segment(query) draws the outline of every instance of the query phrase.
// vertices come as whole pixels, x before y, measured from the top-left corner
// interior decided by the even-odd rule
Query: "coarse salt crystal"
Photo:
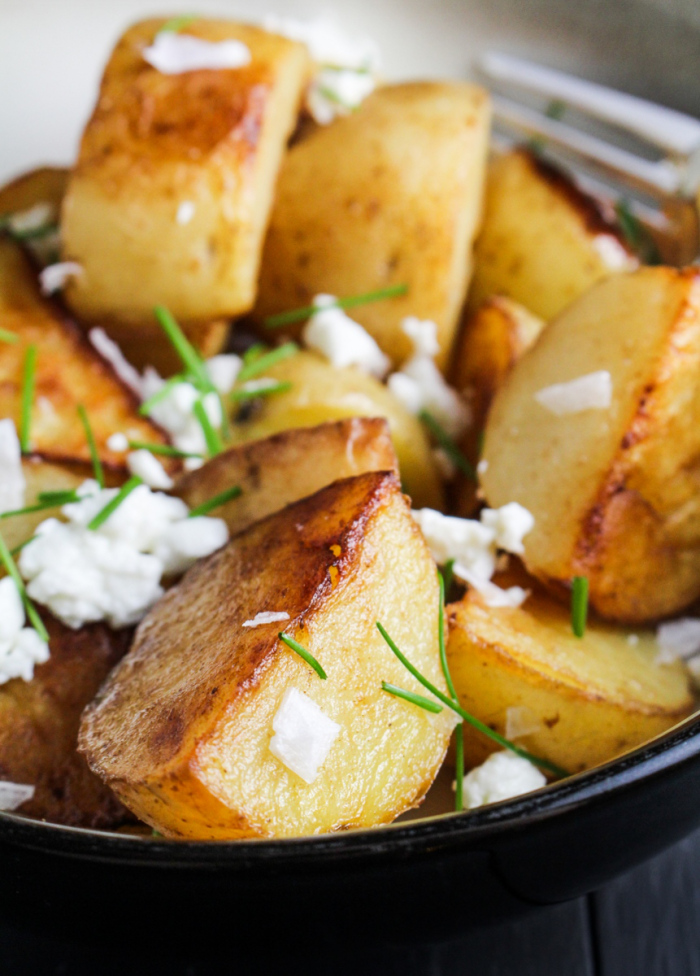
[[[317,777],[320,768],[326,760],[333,744],[341,730],[341,726],[329,718],[311,698],[295,688],[288,688],[272,721],[273,735],[269,744],[270,752],[289,769],[298,775],[308,784],[312,784]]]
[[[263,611],[258,613],[255,617],[244,622],[241,627],[248,628],[255,628],[259,626],[290,620],[290,615],[286,612]]]
[[[153,44],[143,50],[143,59],[162,74],[174,75],[201,70],[222,70],[235,69],[247,66],[252,60],[251,53],[248,47],[240,41],[233,39],[216,42],[212,42],[193,36],[173,31],[157,33]]]
[[[176,223],[181,226],[185,226],[189,224],[195,215],[196,209],[195,204],[191,201],[182,201],[179,205],[176,214]]]
[[[39,281],[42,294],[49,296],[61,290],[70,278],[79,277],[84,274],[84,270],[82,266],[75,262],[62,262],[49,265],[42,270],[39,275]]]
[[[659,652],[656,659],[657,663],[671,663],[679,658],[686,659],[700,652],[700,619],[692,618],[683,618],[664,623],[657,628],[656,637],[659,647]]]
[[[612,379],[609,371],[601,370],[578,377],[568,382],[555,384],[541,389],[534,395],[534,399],[543,407],[558,416],[577,413],[593,409],[608,409],[612,401]]]

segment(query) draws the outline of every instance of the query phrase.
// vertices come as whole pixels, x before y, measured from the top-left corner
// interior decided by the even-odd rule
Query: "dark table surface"
[[[284,908],[271,902],[265,929],[270,937],[255,953],[241,954],[236,937],[236,920],[232,918],[229,932],[192,933],[183,919],[182,943],[176,946],[161,944],[155,931],[150,945],[136,945],[128,932],[116,931],[108,946],[92,943],[88,934],[78,943],[14,928],[0,919],[0,975],[5,976],[196,976],[267,976],[273,974],[316,976],[489,976],[700,976],[700,831],[671,850],[626,875],[599,892],[571,903],[537,910],[529,917],[467,935],[458,941],[432,946],[363,946],[361,936],[348,921],[348,944],[328,943],[320,932],[303,951],[274,943],[274,916]],[[313,905],[308,918],[313,926]]]

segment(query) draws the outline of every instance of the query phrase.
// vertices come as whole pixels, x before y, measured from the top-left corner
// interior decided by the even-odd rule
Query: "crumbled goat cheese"
[[[593,246],[608,268],[615,271],[634,270],[638,263],[636,258],[630,254],[620,240],[612,234],[599,234],[594,237],[592,242]]]
[[[53,204],[46,202],[41,202],[25,210],[13,213],[9,217],[7,223],[11,232],[17,234],[24,234],[40,230],[55,221],[57,216],[56,208]]]
[[[126,453],[129,449],[129,439],[122,433],[118,432],[113,434],[107,439],[106,444],[109,450],[118,453]]]
[[[455,563],[453,569],[454,575],[475,589],[480,595],[487,606],[494,608],[519,608],[529,596],[529,591],[517,586],[504,589],[476,574],[462,565]]]
[[[228,530],[223,520],[205,517],[188,518],[188,507],[180,499],[153,492],[145,485],[137,486],[97,530],[88,529],[88,524],[117,495],[118,489],[100,489],[95,481],[87,481],[78,490],[80,501],[63,506],[62,511],[68,522],[49,519],[39,525],[33,538],[22,550],[19,560],[19,571],[28,582],[27,591],[31,598],[47,607],[67,626],[77,629],[85,623],[104,620],[115,629],[137,623],[163,593],[161,577],[182,573],[197,560],[220,548],[228,539]]]
[[[49,265],[42,270],[39,275],[39,281],[42,294],[49,296],[61,290],[70,278],[83,276],[84,272],[82,266],[74,262],[62,262]]]
[[[269,744],[270,752],[288,768],[309,784],[314,782],[342,727],[326,716],[319,706],[305,694],[295,688],[288,688],[272,721],[273,734]]]
[[[25,481],[22,468],[21,448],[14,422],[10,419],[2,419],[0,423],[0,513],[15,510],[23,506],[25,494]]]
[[[692,618],[683,618],[662,624],[657,628],[656,637],[659,648],[659,652],[656,659],[658,663],[671,663],[679,658],[686,659],[691,657],[700,652],[700,619]]]
[[[382,379],[390,367],[390,361],[367,331],[337,306],[332,304],[336,299],[330,295],[317,295],[313,303],[319,309],[310,318],[302,333],[302,337],[306,346],[320,353],[336,368],[355,366],[372,375]]]
[[[414,347],[413,355],[434,358],[438,353],[440,349],[437,333],[438,332],[436,323],[430,320],[421,320],[414,316],[410,316],[403,319],[401,326],[403,332],[411,341]]]
[[[176,214],[176,223],[180,226],[185,226],[189,224],[195,215],[196,209],[195,204],[191,201],[182,201],[179,205]]]
[[[255,628],[259,626],[290,620],[290,615],[286,612],[282,612],[264,611],[259,613],[253,618],[244,622],[242,625],[245,628]]]
[[[140,477],[148,487],[155,489],[168,490],[172,488],[174,484],[173,480],[167,473],[159,459],[150,451],[146,449],[139,449],[128,454],[127,459],[127,465],[131,474]]]
[[[553,384],[534,393],[534,399],[547,410],[559,416],[577,413],[592,409],[608,409],[612,401],[612,378],[608,371],[600,370],[564,383]]]
[[[17,810],[22,804],[32,799],[35,792],[35,787],[31,785],[18,784],[7,781],[0,781],[0,811],[4,811],[9,812]]]
[[[97,352],[112,368],[119,379],[133,392],[142,397],[143,381],[141,376],[134,366],[126,359],[117,343],[112,340],[102,328],[97,327],[90,330],[88,336],[89,340]]]
[[[512,502],[498,509],[484,509],[480,516],[482,524],[491,530],[494,534],[496,548],[518,555],[524,554],[523,538],[534,528],[535,520],[530,512],[518,503]]]
[[[511,741],[536,733],[542,730],[543,724],[541,720],[534,711],[526,706],[513,706],[506,709],[506,714],[505,737]]]
[[[546,778],[539,769],[527,760],[509,751],[495,752],[482,764],[465,775],[463,782],[463,795],[465,808],[472,809],[518,796],[546,786]]]
[[[49,646],[32,627],[25,627],[25,611],[21,596],[14,580],[9,577],[5,577],[0,580],[0,685],[18,677],[28,682],[32,680],[35,664],[45,663],[49,658]]]
[[[242,366],[242,359],[234,354],[221,354],[206,360],[206,366],[207,372],[214,386],[221,395],[226,395],[233,389]]]
[[[248,47],[240,41],[232,39],[217,42],[213,42],[175,31],[166,31],[157,34],[152,45],[143,49],[143,59],[162,74],[173,75],[202,70],[236,69],[247,66],[252,60],[251,53]]]
[[[320,125],[328,125],[338,117],[348,115],[355,111],[376,87],[376,80],[369,72],[350,69],[322,68],[315,76],[309,87],[306,98],[306,105],[314,120]]]

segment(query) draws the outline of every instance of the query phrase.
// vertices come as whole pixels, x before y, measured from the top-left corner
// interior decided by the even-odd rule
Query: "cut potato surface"
[[[555,588],[567,587],[574,575],[588,576],[591,603],[603,616],[626,622],[647,622],[677,612],[700,596],[700,497],[697,490],[700,443],[700,277],[696,269],[645,268],[631,274],[614,276],[596,286],[548,326],[534,347],[517,363],[493,404],[486,430],[484,456],[489,463],[481,481],[488,503],[495,508],[515,500],[531,511],[536,524],[525,540],[525,563],[532,573]],[[534,398],[542,389],[600,371],[609,371],[613,395],[609,408],[555,415]]]
[[[575,185],[569,176],[523,148],[495,158],[488,171],[485,210],[482,229],[476,243],[473,280],[469,296],[470,308],[475,309],[492,295],[502,295],[513,298],[547,321],[603,278],[636,267],[638,263],[613,223],[602,214],[599,204]]]
[[[14,180],[0,188],[0,215],[11,214],[27,210],[38,204],[45,203],[55,209],[57,218],[70,172],[66,169],[55,167],[42,167],[23,174]]]
[[[607,761],[647,741],[687,716],[694,706],[687,671],[681,662],[661,665],[654,663],[659,650],[653,631],[639,631],[630,638],[630,631],[590,619],[583,639],[572,635],[570,612],[546,594],[536,591],[521,608],[488,608],[473,590],[460,602],[449,606],[448,663],[462,706],[502,735],[515,735],[519,723],[526,734],[516,737],[519,745],[573,773]],[[467,764],[478,765],[499,746],[465,724]],[[509,722],[509,709],[516,709],[517,723]]]
[[[435,567],[392,473],[371,473],[339,482],[247,529],[212,557],[199,563],[168,593],[140,625],[131,652],[114,671],[83,718],[79,745],[90,765],[135,813],[169,837],[205,838],[295,836],[389,822],[422,799],[443,760],[454,721],[446,711],[436,715],[381,691],[382,679],[417,692],[421,687],[395,658],[375,628],[380,620],[407,656],[432,682],[444,689],[438,654],[438,593]],[[286,692],[292,688],[311,699],[340,730],[313,783],[307,783],[271,753],[272,726]],[[282,627],[319,661],[329,677],[322,681],[306,662],[277,638]],[[243,627],[265,611],[290,614],[287,622]]]
[[[481,214],[489,121],[489,98],[483,89],[467,84],[432,82],[384,86],[370,95],[357,112],[313,133],[291,149],[283,164],[262,261],[259,296],[255,312],[258,318],[308,305],[315,295],[326,292],[340,297],[359,295],[395,285],[408,285],[407,296],[355,307],[349,314],[367,329],[395,364],[403,362],[414,350],[401,328],[402,317],[413,315],[436,322],[440,347],[438,364],[446,366],[471,272],[471,247]]]
[[[374,418],[353,418],[310,428],[297,428],[232,448],[212,459],[200,469],[189,473],[178,481],[175,491],[192,510],[235,485],[241,487],[241,495],[210,513],[225,520],[232,535],[288,505],[312,494],[335,481],[372,471],[399,471],[386,420]]]

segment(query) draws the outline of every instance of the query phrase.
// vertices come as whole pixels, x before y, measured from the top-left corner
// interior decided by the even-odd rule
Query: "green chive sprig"
[[[94,476],[101,490],[105,487],[104,472],[97,448],[93,430],[90,423],[86,408],[82,404],[78,406],[78,411],[85,433],[93,468]]]
[[[438,630],[440,663],[449,693],[455,703],[459,704],[459,698],[451,676],[447,659],[446,648],[444,619],[445,613],[445,600],[446,584],[442,574],[438,569],[439,599]],[[455,730],[455,808],[458,813],[464,809],[463,796],[464,764],[464,724],[462,720]]]
[[[443,707],[436,702],[432,701],[421,695],[411,691],[406,690],[382,680],[382,690],[398,698],[400,698],[420,707],[429,712],[437,714],[443,711]]]
[[[278,382],[272,382],[268,385],[249,388],[242,387],[234,390],[228,395],[230,400],[238,402],[242,402],[286,392],[292,388],[293,384],[288,381],[282,381]]]
[[[27,593],[26,588],[17,568],[13,558],[1,534],[0,537],[0,561],[4,566],[8,574],[14,581],[24,605],[27,616],[33,627],[42,639],[48,643],[49,636],[45,626],[38,612],[31,601]]]
[[[87,525],[88,529],[94,531],[100,528],[119,507],[126,498],[138,487],[144,483],[142,479],[137,476],[132,476],[122,487],[119,491],[94,517]]]
[[[16,344],[19,340],[19,336],[13,332],[0,328],[0,341],[10,344]]]
[[[615,213],[623,236],[630,247],[645,264],[658,265],[662,263],[658,248],[653,238],[646,228],[632,211],[630,202],[624,198],[618,200],[615,205]]]
[[[294,651],[308,664],[309,664],[322,680],[327,680],[327,675],[322,666],[310,652],[295,640],[283,632],[279,632],[278,637],[284,644]]]
[[[203,459],[203,455],[198,453],[183,451],[170,445],[164,444],[129,440],[128,443],[130,450],[146,450],[153,454],[178,459]]]
[[[49,492],[39,495],[36,503],[16,510],[11,510],[0,513],[0,520],[10,519],[9,518],[41,512],[81,500],[76,491],[67,492]]]
[[[237,377],[237,383],[241,383],[268,370],[278,363],[299,352],[299,346],[294,342],[287,342],[275,349],[257,356],[242,367]]]
[[[477,482],[477,475],[475,469],[464,455],[455,442],[447,433],[433,415],[425,410],[421,410],[418,416],[454,465],[463,475],[475,483]]]
[[[153,309],[156,319],[170,341],[186,369],[191,374],[200,390],[206,392],[216,392],[203,360],[189,341],[174,317],[165,306],[158,305]]]
[[[159,390],[141,404],[139,408],[139,413],[143,416],[147,416],[155,405],[164,400],[175,387],[184,381],[183,376],[177,375],[169,378]]]
[[[209,456],[212,457],[222,452],[224,448],[221,436],[212,423],[208,415],[201,399],[196,401],[193,407],[193,412],[202,429],[204,436]]]
[[[588,605],[589,583],[587,578],[582,576],[575,576],[572,581],[572,590],[571,613],[572,629],[575,636],[579,638],[583,638],[585,634],[588,610]]]
[[[206,515],[211,511],[224,505],[230,501],[239,497],[242,493],[240,486],[236,485],[214,496],[210,499],[198,506],[194,508],[189,512],[188,517],[192,518]]]
[[[171,18],[159,29],[158,33],[176,33],[186,28],[199,19],[196,15],[183,15]]]
[[[31,416],[35,389],[37,346],[32,344],[27,349],[24,362],[21,401],[20,444],[22,453],[29,453],[30,449]]]
[[[400,284],[360,295],[337,299],[327,306],[321,306],[313,305],[269,316],[264,321],[265,326],[269,328],[276,328],[304,321],[328,306],[346,309],[382,300],[405,295],[408,291],[408,284]]]

